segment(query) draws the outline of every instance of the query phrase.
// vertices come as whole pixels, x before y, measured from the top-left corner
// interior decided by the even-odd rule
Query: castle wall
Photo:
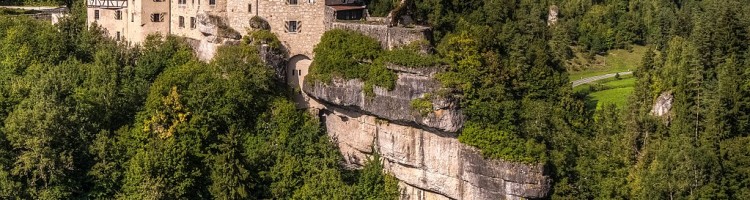
[[[148,35],[155,34],[159,34],[163,36],[170,33],[170,28],[169,24],[172,18],[169,15],[169,6],[170,2],[168,0],[166,1],[156,2],[152,0],[140,0],[140,16],[135,16],[141,19],[140,28],[138,28],[139,24],[134,24],[136,29],[140,29],[140,40],[137,40],[137,43],[144,41]],[[166,14],[164,21],[160,22],[151,22],[151,14],[158,13]]]
[[[197,24],[198,22],[197,17],[200,12],[206,10],[221,10],[215,8],[220,5],[209,6],[209,0],[186,0],[186,4],[179,4],[179,0],[171,0],[171,19],[170,23],[171,27],[171,34],[183,37],[198,39],[203,36],[197,28]],[[184,27],[179,26],[179,17],[183,17],[184,21]],[[191,27],[191,18],[195,19],[196,27]],[[217,0],[217,4],[221,2]]]
[[[431,30],[426,27],[419,27],[419,26],[411,28],[403,27],[390,27],[384,24],[374,24],[350,22],[333,22],[331,28],[335,28],[353,30],[374,38],[381,42],[381,46],[387,49],[391,49],[409,44],[416,41],[423,40],[430,40]]]
[[[305,55],[311,58],[313,57],[313,49],[326,29],[324,21],[325,17],[325,2],[321,0],[297,0],[299,4],[293,5],[289,5],[286,0],[251,0],[249,1],[232,1],[227,4],[228,20],[231,27],[243,34],[245,34],[250,25],[249,21],[251,17],[257,15],[265,20],[269,23],[272,32],[276,33],[278,37],[287,49],[290,57],[297,55]],[[286,31],[286,21],[299,21],[301,25],[298,32],[292,33]],[[253,5],[253,13],[248,12],[247,7],[249,3]]]
[[[115,9],[91,8],[87,8],[87,11],[92,14],[87,16],[87,21],[90,23],[95,23],[101,27],[109,37],[115,37],[118,31],[122,34],[120,36],[130,40],[130,35],[128,31],[128,20],[130,20],[130,16],[126,16],[129,10],[127,8]],[[115,19],[115,11],[122,11],[122,19]],[[99,20],[95,19],[95,15],[93,13],[98,10],[99,12]]]

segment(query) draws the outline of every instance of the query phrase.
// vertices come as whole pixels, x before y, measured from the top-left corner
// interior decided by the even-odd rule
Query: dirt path
[[[572,87],[575,87],[584,84],[589,83],[600,80],[615,77],[617,73],[611,73],[613,74],[608,74],[597,76],[589,77],[573,81],[572,83]],[[625,75],[632,74],[632,71],[628,71],[626,72],[619,72],[620,76]]]

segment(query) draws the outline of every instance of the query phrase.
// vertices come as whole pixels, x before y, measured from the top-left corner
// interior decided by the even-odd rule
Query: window
[[[186,0],[178,0],[178,4],[186,4]]]
[[[196,27],[196,19],[195,17],[191,17],[190,20],[190,27],[191,29],[195,29]]]
[[[180,28],[184,28],[185,27],[185,23],[184,18],[183,16],[179,16],[179,26]]]
[[[252,4],[248,4],[248,13],[252,13]]]
[[[166,0],[152,0],[155,2],[164,2]]]
[[[135,13],[131,13],[131,22],[134,22],[135,17]]]
[[[209,5],[215,5],[216,4],[216,0],[209,0]]]
[[[308,0],[309,5],[310,4],[314,4],[315,2],[315,0]]]
[[[153,13],[155,14],[151,14],[151,21],[154,22],[163,22],[164,20],[165,14],[163,13]]]
[[[116,38],[115,39],[116,41],[120,41],[121,39],[121,34],[118,30],[116,33]]]
[[[100,15],[99,10],[95,10],[94,13],[94,19],[97,20],[98,20]]]
[[[290,5],[297,5],[298,4],[298,0],[287,0],[287,3]]]
[[[297,75],[300,76],[301,76],[301,70],[297,70]]]
[[[118,10],[115,10],[115,13],[114,18],[117,20],[121,20],[122,18],[122,11]]]
[[[300,31],[301,25],[301,21],[288,21],[285,23],[286,27],[286,32],[291,33],[299,33]]]

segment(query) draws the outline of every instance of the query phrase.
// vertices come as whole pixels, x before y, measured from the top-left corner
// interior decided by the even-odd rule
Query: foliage
[[[35,14],[40,13],[40,11],[32,10],[17,9],[11,8],[0,8],[0,15],[20,15]]]
[[[368,0],[364,2],[367,6],[370,15],[376,17],[385,17],[399,4],[399,0]]]
[[[365,90],[369,95],[373,94],[373,87],[377,86],[392,90],[395,86],[396,74],[385,68],[384,63],[377,60],[380,56],[382,51],[379,43],[374,39],[352,31],[339,29],[328,31],[322,36],[321,41],[314,50],[316,57],[311,65],[310,72],[304,81],[321,81],[329,84],[334,78],[355,79],[359,79],[365,81]]]
[[[354,173],[340,166],[342,157],[323,130],[316,117],[301,111],[285,96],[284,85],[276,81],[273,70],[265,65],[258,55],[258,46],[246,44],[222,47],[210,63],[198,62],[190,48],[183,40],[170,36],[149,36],[142,46],[129,46],[104,37],[98,26],[86,27],[78,14],[55,25],[22,17],[14,18],[0,18],[0,105],[0,199],[301,199],[346,199],[360,191],[369,198],[392,198],[398,193],[393,178],[383,174],[379,163],[368,165],[361,175],[353,176],[357,183],[342,176]]]
[[[402,66],[411,67],[434,67],[442,64],[439,57],[434,55],[424,55],[418,52],[418,49],[408,48],[399,48],[392,50],[383,52],[382,59],[384,63],[390,63]]]
[[[426,95],[422,98],[418,98],[411,101],[411,110],[416,112],[422,116],[426,116],[430,113],[433,112],[433,105],[431,101],[430,95]]]
[[[509,160],[532,164],[545,161],[545,153],[546,149],[544,145],[536,141],[519,138],[514,134],[503,131],[496,128],[487,127],[470,121],[464,125],[464,129],[459,137],[460,142],[472,145],[482,149],[482,154],[488,157],[501,158]]]
[[[247,35],[247,36],[243,38],[243,43],[247,44],[262,45],[267,45],[272,48],[275,49],[281,49],[282,45],[276,35],[271,32],[267,30],[258,30],[254,31],[250,31]]]

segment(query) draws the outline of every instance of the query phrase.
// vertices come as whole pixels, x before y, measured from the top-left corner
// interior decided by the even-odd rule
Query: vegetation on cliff
[[[383,50],[377,40],[354,31],[339,29],[334,29],[324,33],[319,44],[315,47],[314,51],[316,56],[310,68],[310,72],[307,76],[305,81],[313,82],[318,81],[329,83],[335,78],[352,79],[359,79],[363,81],[365,85],[365,92],[372,95],[374,85],[390,90],[394,89],[397,77],[395,73],[385,67],[388,63],[400,65],[408,67],[434,67],[442,62],[434,55],[424,55],[418,52],[420,43],[393,50]]]
[[[747,66],[750,58],[748,36],[750,21],[746,15],[748,6],[740,1],[601,1],[577,0],[560,2],[546,1],[447,1],[416,0],[407,2],[408,14],[418,22],[433,27],[438,56],[448,67],[436,77],[444,85],[462,93],[461,106],[468,120],[459,136],[461,142],[480,148],[485,156],[513,161],[546,164],[555,181],[551,197],[555,199],[725,199],[750,199],[750,177],[747,173],[750,156],[747,148],[750,113],[750,73]],[[567,74],[565,61],[575,56],[570,46],[576,46],[587,57],[594,57],[613,49],[628,49],[635,45],[643,58],[635,72],[635,82],[611,83],[632,92],[625,106],[601,105],[599,111],[586,105],[588,97],[571,89]],[[667,116],[656,117],[650,113],[655,99],[664,92],[674,94],[673,108]],[[547,25],[548,9],[553,5],[559,9],[557,22]],[[414,107],[423,107],[417,99]]]
[[[716,198],[741,199],[749,198],[750,177],[747,173],[750,156],[746,145],[738,145],[747,142],[750,94],[748,64],[748,19],[745,14],[748,6],[740,1],[601,1],[579,0],[559,2],[545,1],[442,1],[416,0],[411,2],[412,18],[433,27],[439,54],[445,58],[454,74],[443,74],[441,80],[448,86],[461,89],[464,94],[463,106],[468,119],[460,138],[462,142],[479,147],[488,157],[547,163],[555,180],[552,199],[667,199]],[[614,48],[629,48],[633,45],[646,45],[653,48],[643,52],[643,61],[635,72],[636,80],[627,106],[622,108],[606,105],[597,111],[585,107],[586,97],[571,92],[562,64],[572,56],[570,45],[582,48],[591,55],[600,54]],[[664,92],[672,92],[676,98],[669,116],[655,117],[650,114],[655,99]],[[546,23],[548,8],[553,5],[559,8],[558,21],[549,27]],[[534,143],[543,144],[542,152]]]
[[[322,128],[316,116],[296,109],[296,105],[288,99],[285,84],[275,80],[273,69],[265,65],[258,55],[258,47],[250,43],[220,48],[215,58],[208,63],[198,61],[189,46],[177,37],[150,36],[141,46],[128,46],[105,37],[97,27],[86,28],[81,17],[66,18],[56,26],[24,17],[0,17],[0,184],[0,199],[396,199],[398,194],[395,178],[384,175],[379,162],[371,162],[361,170],[347,170],[340,165],[343,159]],[[254,34],[254,38],[273,39],[269,35]]]

